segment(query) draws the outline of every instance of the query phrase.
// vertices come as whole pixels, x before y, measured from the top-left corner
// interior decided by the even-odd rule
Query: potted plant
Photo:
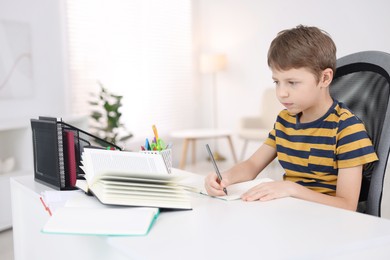
[[[110,92],[105,88],[101,82],[98,82],[100,89],[100,93],[96,94],[92,93],[91,94],[95,100],[89,102],[93,107],[91,114],[92,123],[90,127],[91,127],[92,133],[102,139],[120,146],[119,142],[120,143],[125,141],[131,138],[133,134],[127,130],[123,123],[121,123],[121,119],[122,113],[120,112],[120,108],[122,105],[122,100],[123,96],[117,95]]]

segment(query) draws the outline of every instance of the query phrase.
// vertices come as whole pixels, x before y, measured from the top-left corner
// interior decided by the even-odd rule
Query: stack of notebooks
[[[81,167],[85,174],[84,176],[85,180],[77,180],[76,186],[83,190],[96,196],[101,203],[111,205],[139,206],[176,209],[191,209],[190,197],[185,187],[180,185],[180,180],[184,177],[173,173],[169,173],[168,168],[162,154],[153,154],[133,152],[104,150],[100,149],[90,149],[86,148],[82,154]]]

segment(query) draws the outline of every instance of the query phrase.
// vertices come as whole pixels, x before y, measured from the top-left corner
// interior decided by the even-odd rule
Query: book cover
[[[65,178],[64,159],[62,141],[62,130],[58,128],[56,120],[39,120],[31,119],[34,160],[34,176],[36,180],[56,189],[61,189],[65,187]]]
[[[68,187],[74,187],[76,183],[77,175],[77,168],[75,146],[75,139],[74,141],[75,136],[73,131],[69,130],[64,130],[65,147],[65,151],[66,173],[66,183]]]

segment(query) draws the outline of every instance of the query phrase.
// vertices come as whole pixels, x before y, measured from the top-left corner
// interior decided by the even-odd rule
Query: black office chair
[[[365,165],[363,172],[363,181],[359,201],[358,211],[368,214],[381,217],[381,204],[384,179],[390,148],[390,107],[388,106],[390,94],[390,54],[377,51],[365,51],[352,54],[341,58],[337,60],[337,68],[330,90],[332,96],[339,101],[345,103],[364,123],[368,133],[371,138],[379,159],[379,161]]]

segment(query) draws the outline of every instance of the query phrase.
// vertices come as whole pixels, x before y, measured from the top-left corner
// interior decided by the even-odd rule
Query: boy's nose
[[[287,96],[289,95],[287,90],[286,87],[282,86],[278,86],[276,90],[277,97],[278,96],[282,98],[285,97],[289,97]]]

